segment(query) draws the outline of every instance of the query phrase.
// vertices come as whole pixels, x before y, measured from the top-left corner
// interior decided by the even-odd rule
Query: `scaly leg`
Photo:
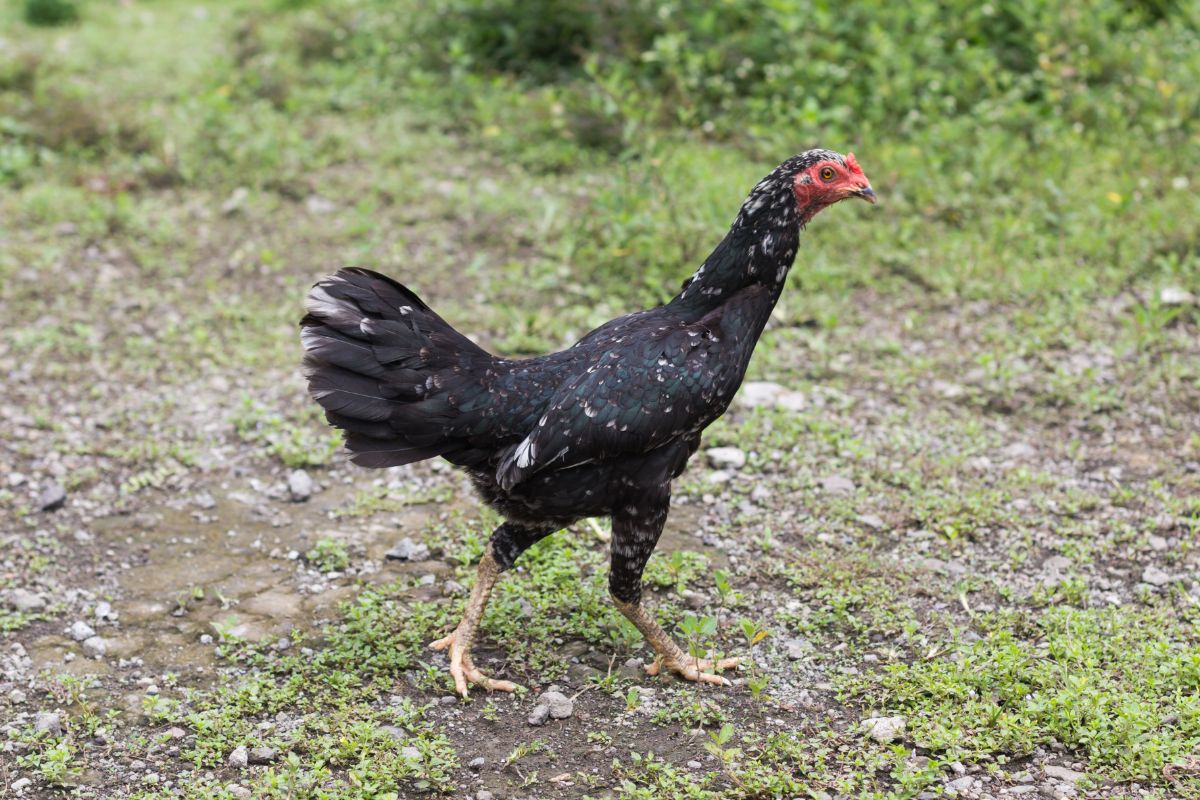
[[[634,624],[650,644],[657,654],[656,660],[645,668],[647,675],[657,675],[663,666],[688,681],[728,686],[731,682],[712,671],[736,668],[741,660],[737,658],[728,658],[715,661],[687,655],[664,629],[657,623],[640,602],[626,603],[615,597],[614,602],[619,611]]]
[[[490,691],[514,691],[518,685],[509,681],[489,678],[476,668],[471,659],[471,650],[479,623],[483,615],[493,587],[500,573],[489,542],[478,568],[476,580],[471,592],[463,617],[454,631],[447,636],[431,643],[430,647],[435,650],[449,650],[450,670],[457,692],[465,698],[468,694],[467,682],[481,686]]]
[[[642,634],[657,654],[656,661],[645,669],[648,674],[656,675],[664,666],[687,680],[718,685],[730,685],[729,681],[711,671],[736,667],[739,659],[723,659],[716,662],[687,655],[645,609],[641,602],[642,584],[641,580],[644,569],[661,533],[669,508],[669,490],[664,488],[657,494],[648,494],[623,507],[613,515],[612,551],[610,573],[610,591],[617,608]]]

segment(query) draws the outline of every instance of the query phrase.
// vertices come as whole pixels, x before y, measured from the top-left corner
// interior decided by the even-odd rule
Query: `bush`
[[[23,15],[26,22],[31,25],[43,27],[50,27],[62,25],[77,21],[79,17],[78,5],[70,0],[26,0],[23,10]]]

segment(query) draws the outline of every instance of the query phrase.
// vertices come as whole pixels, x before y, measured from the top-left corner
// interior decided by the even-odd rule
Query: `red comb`
[[[846,165],[851,172],[856,174],[863,175],[863,171],[857,162],[853,153],[848,153],[845,158]]]

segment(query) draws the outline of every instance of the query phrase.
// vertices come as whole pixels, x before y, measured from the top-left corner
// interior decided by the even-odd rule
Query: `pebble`
[[[1192,305],[1197,303],[1197,299],[1194,294],[1180,287],[1164,287],[1160,292],[1159,300],[1162,305],[1169,306],[1173,306]]]
[[[9,593],[8,602],[17,612],[30,613],[42,610],[46,607],[46,601],[39,595],[25,589],[19,588],[13,590]]]
[[[494,800],[494,797],[493,793],[487,790],[479,790],[475,796],[475,800]]]
[[[11,788],[16,792],[20,792],[32,785],[32,780],[29,778],[21,778],[16,780],[11,784]]]
[[[96,606],[93,613],[96,618],[102,620],[115,620],[119,615],[114,613],[111,604],[106,601],[100,601]]]
[[[529,725],[539,726],[545,724],[548,718],[565,719],[572,716],[574,709],[572,700],[560,692],[553,690],[548,690],[539,697],[535,707],[528,717]]]
[[[873,530],[882,530],[885,526],[884,521],[878,516],[870,514],[866,514],[856,517],[859,523]]]
[[[228,766],[235,768],[245,768],[249,762],[249,756],[248,749],[244,746],[239,746],[232,751],[228,757],[227,762]]]
[[[1152,534],[1147,537],[1147,542],[1151,549],[1160,552],[1167,550],[1169,546],[1168,540],[1164,537],[1154,534]]]
[[[752,501],[761,503],[767,500],[772,496],[772,492],[764,485],[760,483],[755,486],[751,492],[750,497]]]
[[[965,776],[956,779],[946,784],[947,789],[956,793],[960,793],[969,790],[972,786],[975,780],[970,776]]]
[[[1038,787],[1031,785],[1022,785],[1020,786],[1013,786],[1008,788],[1008,794],[1013,795],[1021,795],[1037,791]]]
[[[835,474],[821,479],[819,482],[822,489],[827,493],[837,495],[849,494],[855,491],[856,487],[855,483],[844,476]]]
[[[737,447],[728,446],[709,448],[706,452],[706,456],[710,465],[716,469],[739,469],[745,465],[747,460],[746,453]]]
[[[76,641],[81,642],[92,637],[96,636],[95,630],[85,622],[81,620],[73,623],[67,631],[69,636]]]
[[[61,508],[65,503],[67,495],[66,491],[61,485],[56,482],[52,482],[40,493],[38,502],[39,508],[43,511],[52,511]]]
[[[812,649],[812,645],[809,641],[801,637],[795,637],[787,640],[783,642],[783,647],[788,658],[794,661],[804,659]]]
[[[752,381],[743,384],[737,396],[737,403],[744,407],[753,408],[771,406],[783,410],[795,412],[803,411],[807,406],[807,398],[802,393],[790,390],[778,383],[765,381]]]
[[[416,561],[423,561],[429,558],[429,549],[426,544],[414,542],[410,537],[405,537],[385,553],[385,558],[389,560]]]
[[[443,585],[443,594],[446,596],[453,596],[467,594],[467,589],[461,584],[453,579],[449,579]]]
[[[314,483],[312,479],[306,471],[302,469],[297,469],[290,473],[287,480],[288,488],[291,497],[294,502],[303,502],[309,499],[313,493]]]
[[[701,762],[695,760],[691,760],[687,762],[687,766],[691,769],[695,770],[697,769],[701,769],[703,765]]]
[[[420,761],[422,758],[420,750],[417,747],[410,745],[401,748],[401,756],[406,759],[412,761]]]
[[[186,731],[179,727],[171,727],[164,733],[167,737],[174,740],[178,740],[184,738],[186,735]]]
[[[86,639],[82,642],[82,647],[85,654],[90,657],[101,657],[105,655],[107,650],[107,642],[102,637],[94,635]]]
[[[277,755],[276,751],[272,748],[264,746],[259,746],[251,749],[248,754],[248,762],[252,764],[267,764],[272,762],[276,759]]]
[[[1142,580],[1146,583],[1159,587],[1167,585],[1171,582],[1171,576],[1156,566],[1151,565],[1146,567],[1142,575]]]
[[[486,759],[483,757],[476,757],[469,762],[468,766],[470,769],[478,771],[486,764]]]
[[[1054,765],[1046,765],[1043,769],[1047,776],[1058,780],[1070,783],[1075,783],[1084,777],[1084,774],[1068,768]]]
[[[27,698],[26,693],[20,689],[14,689],[9,693],[8,697],[11,703],[15,705],[21,704],[25,702]]]
[[[860,723],[860,730],[871,739],[884,744],[890,743],[898,739],[905,729],[906,719],[901,716],[889,717],[867,718]]]
[[[232,784],[226,787],[226,792],[230,794],[239,800],[249,800],[254,796],[251,790],[238,784]]]
[[[46,712],[41,712],[36,715],[34,723],[34,728],[36,733],[46,733],[56,738],[62,734],[61,721],[58,713]]]

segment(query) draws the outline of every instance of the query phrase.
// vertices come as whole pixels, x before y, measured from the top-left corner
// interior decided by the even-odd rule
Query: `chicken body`
[[[567,350],[523,361],[495,357],[468,341],[402,285],[366,269],[344,269],[318,283],[310,293],[302,331],[310,393],[324,407],[330,422],[346,431],[351,460],[368,467],[391,466],[439,456],[466,470],[482,498],[507,520],[492,534],[462,624],[434,647],[449,649],[456,688],[465,695],[468,682],[494,689],[514,689],[512,684],[483,676],[470,661],[470,648],[493,582],[532,544],[583,517],[610,517],[613,524],[610,589],[617,606],[639,628],[659,655],[658,664],[694,681],[725,682],[706,670],[714,665],[686,656],[641,606],[641,576],[668,516],[671,483],[699,447],[701,432],[725,411],[744,377],[754,347],[779,296],[798,247],[800,230],[821,208],[851,195],[875,200],[869,184],[852,157],[815,149],[787,161],[756,185],[724,239],[669,304],[618,318],[592,331]]]

